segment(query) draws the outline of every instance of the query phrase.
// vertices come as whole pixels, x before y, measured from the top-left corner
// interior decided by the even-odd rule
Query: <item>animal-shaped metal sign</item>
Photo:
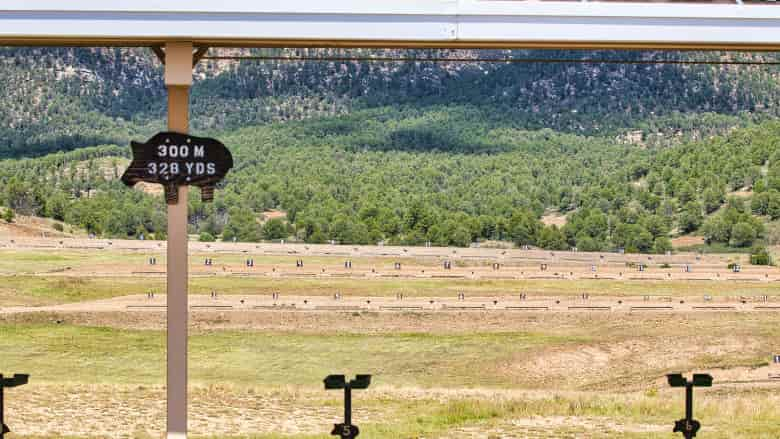
[[[121,178],[122,182],[131,187],[140,182],[159,184],[164,186],[166,199],[169,204],[176,204],[178,200],[178,187],[182,185],[200,186],[203,202],[212,202],[216,184],[221,181],[233,166],[232,155],[225,145],[214,139],[197,137],[175,132],[161,132],[145,143],[132,142],[133,160]]]

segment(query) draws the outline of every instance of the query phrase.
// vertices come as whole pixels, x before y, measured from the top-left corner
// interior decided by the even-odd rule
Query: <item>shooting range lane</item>
[[[702,255],[690,253],[663,255],[569,252],[552,252],[539,250],[426,248],[377,246],[344,246],[332,245],[212,243],[188,242],[188,252],[192,257],[190,268],[192,275],[224,275],[293,277],[300,276],[370,278],[471,279],[585,280],[662,281],[674,280],[769,283],[780,282],[780,268],[750,265],[746,255]],[[83,261],[74,260],[72,265],[40,265],[38,270],[29,270],[29,274],[52,275],[103,275],[110,276],[164,274],[166,242],[144,241],[80,239],[24,239],[0,240],[0,254],[6,252],[11,257],[15,252],[55,250],[61,253],[84,256]],[[79,266],[94,258],[96,250],[119,252],[124,261],[135,253],[140,255],[136,262],[102,266],[92,264],[89,270],[79,270]],[[19,274],[11,265],[5,271],[0,260],[0,274]],[[156,258],[156,264],[149,264],[150,258]],[[203,263],[208,258],[212,264]]]
[[[298,370],[295,363],[274,363],[287,352],[304,350],[317,359],[321,348],[334,349],[328,340],[348,333],[354,341],[336,349],[340,357],[352,358],[346,349],[363,352],[382,364],[364,364],[359,371],[383,371],[383,379],[397,381],[414,364],[398,369],[399,357],[388,354],[396,346],[429,359],[439,376],[460,377],[459,358],[488,358],[503,345],[515,353],[482,365],[499,382],[524,387],[554,384],[558,395],[588,387],[588,398],[605,398],[615,377],[637,376],[636,392],[667,386],[657,371],[674,364],[682,372],[710,372],[730,393],[778,388],[777,366],[749,366],[759,359],[765,362],[776,343],[763,338],[780,326],[780,312],[739,311],[756,305],[763,294],[772,307],[776,297],[771,289],[775,282],[751,281],[689,282],[696,285],[720,287],[707,301],[702,294],[684,298],[689,311],[650,310],[635,312],[630,307],[669,306],[681,297],[669,295],[641,296],[579,295],[579,288],[561,296],[519,288],[480,294],[468,289],[460,300],[452,279],[416,276],[477,271],[486,278],[531,268],[538,274],[542,262],[554,273],[564,261],[583,276],[591,275],[591,265],[601,260],[600,254],[481,249],[406,248],[210,243],[190,243],[191,290],[199,294],[189,294],[189,325],[198,347],[209,338],[237,334],[231,341],[213,340],[214,345],[244,346],[258,340],[257,352],[241,358],[253,371],[241,376],[241,386],[262,385],[273,372],[256,365],[269,365],[286,370]],[[17,241],[0,252],[45,252],[62,245],[66,261],[41,263],[39,278],[66,281],[91,273],[111,284],[127,279],[133,295],[41,307],[31,306],[0,310],[0,322],[50,325],[51,331],[111,328],[118,332],[158,337],[166,323],[166,298],[160,282],[165,275],[165,244],[160,242],[88,240],[79,242],[35,241],[29,245]],[[232,367],[236,358],[220,360],[224,347],[203,353],[200,347],[190,354],[195,355],[189,420],[193,434],[252,434],[261,433],[320,434],[341,418],[341,408],[309,389],[298,397],[255,389],[251,395],[237,389],[229,375],[217,379],[226,386],[212,391],[200,388],[204,372],[199,365],[210,358],[216,368]],[[101,388],[89,390],[46,383],[47,389],[31,387],[32,396],[13,402],[34,411],[60,403],[45,400],[45,395],[66,393],[87,410],[82,418],[69,419],[49,415],[33,418],[11,412],[28,434],[42,433],[39,428],[62,428],[71,433],[111,436],[101,425],[110,425],[111,419],[121,419],[123,431],[161,431],[164,388],[153,385],[140,392]],[[506,418],[488,430],[498,435],[546,433],[547,437],[558,437],[576,424],[580,435],[618,430],[638,434],[669,432],[674,416],[662,421],[626,420],[619,427],[616,419],[582,414],[566,417],[539,415]],[[458,383],[431,382],[430,374],[423,374],[428,382],[418,384],[400,380],[397,388],[382,387],[360,394],[354,420],[363,428],[386,418],[385,410],[378,410],[378,399],[398,414],[397,401],[406,401],[418,413],[430,407],[446,410],[449,404],[424,400],[429,394],[408,387],[450,386],[440,401],[455,401],[465,393]],[[673,255],[670,262],[692,261],[695,275],[701,264],[716,268],[721,275],[744,275],[753,267],[736,274],[727,269],[728,260],[719,256]],[[513,338],[486,345],[485,339],[508,337],[507,333],[567,341],[546,343],[529,351]],[[409,288],[376,290],[378,286],[400,279],[407,285],[432,282],[437,294],[411,294]],[[626,269],[626,260],[639,262],[648,256],[604,254],[606,262],[597,269]],[[700,356],[705,345],[707,358],[728,358],[732,367],[712,370],[690,360]],[[301,282],[313,288],[313,295],[280,292],[263,281],[285,284]],[[464,425],[446,433],[452,439],[484,437],[484,430]],[[658,288],[669,281],[633,280],[620,288]],[[726,292],[748,287],[756,289],[746,303]],[[528,280],[553,285],[581,285],[585,280]],[[663,256],[656,256],[646,273],[656,276]],[[469,376],[461,379],[489,387],[483,376]],[[481,399],[503,398],[502,394],[483,389]],[[380,274],[406,276],[370,278],[372,263]],[[707,312],[692,306],[736,306]],[[611,280],[590,280],[596,288],[609,287]],[[336,299],[333,294],[351,283],[357,285]],[[703,404],[727,404],[727,400],[707,397]],[[134,407],[133,414],[112,411],[115,406]],[[154,297],[147,296],[148,281],[156,285]],[[703,431],[715,424],[705,415]],[[513,396],[525,401],[534,396],[519,393]],[[360,295],[360,287],[380,295]],[[445,270],[443,260],[453,260],[452,268]],[[492,264],[504,257],[501,267],[495,271]],[[413,342],[397,335],[414,333]],[[74,248],[82,243],[97,247],[86,249]],[[112,260],[111,267],[100,265],[105,258]],[[394,417],[404,423],[411,414]],[[73,269],[50,274],[66,265]],[[234,282],[229,293],[219,290]],[[456,348],[465,343],[473,352]],[[438,358],[443,349],[449,358]],[[485,280],[466,280],[480,285]],[[380,353],[370,348],[384,346]]]
[[[527,250],[424,248],[283,244],[190,243],[189,250],[193,306],[190,310],[273,310],[415,312],[472,310],[531,312],[619,312],[640,313],[733,311],[738,312],[780,312],[780,270],[775,267],[745,265],[740,255],[625,255],[609,253],[550,252]],[[166,243],[151,241],[91,240],[38,240],[0,241],[0,253],[7,260],[34,258],[36,264],[0,264],[0,276],[6,275],[12,287],[23,274],[31,285],[74,288],[78,302],[68,296],[50,301],[26,297],[22,287],[0,312],[152,310],[164,308],[166,298],[159,285],[166,275]],[[46,261],[49,249],[58,249],[58,259]],[[96,302],[89,298],[114,297]],[[117,288],[109,288],[112,280],[116,281]],[[727,267],[740,266],[739,273]],[[150,292],[155,293],[155,300],[149,300]]]
[[[286,295],[274,299],[273,295],[248,295],[234,294],[213,296],[201,294],[189,294],[189,312],[215,311],[224,312],[288,312],[330,313],[368,312],[391,313],[416,313],[477,311],[491,313],[590,313],[599,312],[633,314],[696,313],[714,313],[723,312],[746,313],[780,313],[780,301],[764,302],[752,297],[747,301],[720,299],[705,300],[700,297],[680,297],[670,301],[665,298],[628,297],[624,296],[587,298],[567,296],[520,299],[515,295],[471,296],[460,299],[456,297],[443,298],[439,296],[398,298],[370,296],[308,296]],[[101,300],[35,307],[23,306],[9,306],[0,308],[0,314],[19,314],[37,312],[70,313],[163,312],[167,309],[167,295],[156,293],[152,299],[146,293]]]

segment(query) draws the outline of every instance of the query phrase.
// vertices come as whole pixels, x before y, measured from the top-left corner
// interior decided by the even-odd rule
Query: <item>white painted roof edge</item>
[[[509,43],[538,42],[671,44],[780,45],[780,4],[770,5],[583,2],[543,2],[532,0],[255,0],[166,0],[3,0],[0,4],[0,44],[29,39],[79,39],[87,42],[105,39],[132,42],[155,40],[184,39],[205,43],[220,41],[298,41],[381,41],[451,43],[505,42]]]
[[[4,0],[0,5],[0,12],[31,12],[68,15],[75,13],[116,13],[211,14],[215,15],[240,13],[251,14],[290,14],[294,15],[327,14],[360,15],[407,15],[468,16],[498,15],[507,16],[609,17],[657,18],[711,18],[780,19],[780,3],[770,2],[763,4],[729,4],[625,2],[565,2],[526,0],[285,0],[168,0],[164,2],[157,0]]]

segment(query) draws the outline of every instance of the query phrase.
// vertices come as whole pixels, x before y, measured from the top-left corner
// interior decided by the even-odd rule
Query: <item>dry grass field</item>
[[[771,365],[772,353],[780,353],[780,270],[744,265],[738,274],[726,267],[740,255],[688,255],[656,256],[560,253],[491,249],[346,248],[335,246],[193,244],[191,249],[190,428],[194,438],[324,439],[341,416],[341,393],[323,390],[321,380],[329,373],[373,373],[372,388],[355,393],[355,421],[368,439],[573,438],[672,438],[673,421],[683,416],[683,391],[668,388],[663,377],[670,372],[708,372],[715,377],[715,387],[696,391],[695,415],[703,424],[700,438],[780,438],[780,379],[780,365]],[[154,242],[19,239],[0,241],[0,373],[30,372],[30,385],[6,392],[7,420],[15,438],[159,438],[164,432],[165,321],[164,248]],[[442,260],[453,260],[453,269],[443,270]]]

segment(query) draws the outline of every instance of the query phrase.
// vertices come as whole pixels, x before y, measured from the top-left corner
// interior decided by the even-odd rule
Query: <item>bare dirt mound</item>
[[[288,214],[284,211],[276,210],[269,210],[264,212],[263,211],[262,217],[263,215],[264,220],[269,221],[275,219],[286,219]]]
[[[544,215],[541,220],[545,225],[549,226],[554,225],[560,228],[567,224],[567,216],[558,212],[553,212]]]
[[[696,245],[701,245],[705,243],[704,238],[700,236],[682,236],[672,239],[672,244],[674,248],[688,247]]]
[[[85,234],[71,226],[51,219],[28,216],[17,215],[12,223],[0,220],[0,239],[39,238],[71,238],[84,236]],[[63,227],[62,231],[55,229],[57,223]]]

